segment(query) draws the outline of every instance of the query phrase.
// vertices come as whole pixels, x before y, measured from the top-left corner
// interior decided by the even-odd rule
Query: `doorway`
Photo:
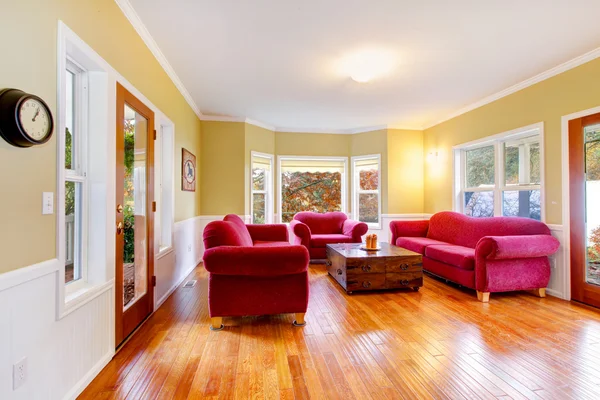
[[[600,113],[569,120],[569,192],[570,200],[571,296],[573,300],[585,303],[600,308],[600,156]]]
[[[154,206],[154,112],[145,105],[121,85],[117,83],[116,164],[116,228],[115,232],[116,248],[116,267],[115,292],[116,298],[115,343],[117,347],[152,313],[154,301]]]

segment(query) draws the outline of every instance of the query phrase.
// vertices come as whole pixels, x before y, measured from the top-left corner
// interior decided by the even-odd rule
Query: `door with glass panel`
[[[569,121],[569,139],[570,211],[571,282],[572,299],[600,308],[600,206],[600,141],[600,113]]]
[[[154,115],[152,111],[123,87],[117,83],[116,166],[116,200],[115,204],[116,216],[115,226],[116,248],[116,319],[115,328],[116,346],[122,343],[153,310],[153,245],[154,149]]]

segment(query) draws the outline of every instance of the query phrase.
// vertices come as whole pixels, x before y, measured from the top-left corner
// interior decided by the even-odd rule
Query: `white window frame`
[[[278,176],[277,195],[278,202],[277,206],[278,216],[278,221],[282,224],[282,176],[283,176],[281,167],[282,161],[294,160],[307,161],[326,161],[343,162],[344,166],[344,173],[342,174],[341,185],[342,197],[341,212],[347,213],[347,185],[348,163],[348,157],[339,157],[317,156],[295,156],[283,155],[277,157],[277,172]]]
[[[87,258],[88,240],[88,201],[89,195],[88,191],[87,166],[88,111],[89,105],[88,82],[88,74],[86,69],[67,55],[63,75],[67,70],[74,75],[73,96],[74,109],[73,120],[73,132],[71,132],[72,150],[71,169],[65,169],[66,134],[65,129],[59,129],[58,133],[60,157],[61,162],[58,167],[63,170],[59,174],[59,186],[58,196],[62,201],[58,202],[63,206],[58,209],[63,226],[67,220],[64,214],[65,184],[69,182],[79,184],[81,188],[79,200],[76,204],[74,227],[75,232],[79,231],[79,235],[75,234],[74,249],[74,276],[80,275],[78,279],[65,284],[67,293],[74,293],[80,290],[87,284],[88,278]],[[66,268],[66,252],[64,252],[61,259],[62,266]],[[63,90],[66,101],[66,81]],[[65,125],[66,129],[66,106],[64,111]],[[67,231],[65,227],[65,236]]]
[[[381,229],[382,207],[381,187],[382,183],[381,158],[381,154],[373,154],[371,155],[355,156],[351,158],[352,195],[352,219],[359,221],[359,204],[360,194],[378,194],[378,223],[366,223],[372,229]],[[359,161],[364,161],[366,160],[376,160],[378,168],[378,186],[377,190],[362,190],[360,187],[360,176],[356,172],[356,163]]]
[[[465,212],[464,196],[466,192],[494,192],[494,216],[502,216],[502,196],[505,191],[515,191],[540,190],[540,221],[545,222],[545,211],[546,207],[545,200],[545,180],[544,123],[540,122],[466,143],[453,147],[454,161],[453,210],[461,213]],[[540,151],[540,185],[506,185],[505,178],[504,162],[505,158],[504,151],[504,143],[538,134],[539,135]],[[495,168],[495,179],[494,186],[469,188],[465,187],[466,183],[466,151],[489,146],[494,146]],[[524,162],[524,158],[520,158],[520,162]],[[520,172],[525,170],[520,168]]]
[[[160,113],[155,113],[155,126],[157,126],[157,139],[155,142],[155,173],[155,199],[157,206],[154,217],[155,223],[155,252],[158,260],[174,250],[173,243],[174,243],[175,181],[175,126],[168,118]]]
[[[265,216],[265,224],[270,224],[274,222],[273,211],[273,190],[274,160],[274,155],[272,154],[251,151],[250,166],[249,176],[250,176],[249,182],[250,196],[250,213],[251,223],[255,223],[253,219],[254,217],[253,209],[254,201],[253,203],[254,194],[265,194],[265,205],[266,209]],[[252,167],[254,157],[267,159],[269,161],[270,169],[265,180],[265,190],[254,190],[252,182],[253,176],[252,169],[253,171],[253,165]]]

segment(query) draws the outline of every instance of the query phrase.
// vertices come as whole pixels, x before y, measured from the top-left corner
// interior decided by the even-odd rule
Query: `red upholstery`
[[[545,224],[531,219],[512,217],[472,218],[455,212],[441,212],[432,216],[429,221],[394,221],[390,223],[391,234],[395,244],[423,254],[423,265],[425,270],[462,285],[484,292],[493,292],[545,288],[548,284],[550,277],[550,269],[548,256],[556,252],[559,246],[558,240],[551,236],[549,228]]]
[[[367,224],[359,221],[348,220],[346,214],[339,212],[331,212],[322,214],[311,212],[301,212],[296,214],[290,224],[290,228],[293,234],[293,243],[305,246],[309,251],[311,259],[323,259],[326,257],[325,244],[344,243],[361,243],[363,235],[367,233],[368,229]]]
[[[433,245],[443,245],[447,243],[423,237],[400,237],[396,239],[395,244],[397,246],[405,248],[409,250],[423,254],[425,254],[425,247]]]
[[[309,293],[308,276],[309,253],[305,247],[290,244],[288,240],[288,231],[286,225],[246,225],[238,216],[228,214],[223,221],[215,221],[208,224],[204,231],[204,241],[206,250],[203,257],[204,266],[209,273],[209,288],[208,292],[209,312],[211,317],[258,315],[286,313],[303,313],[307,311]]]
[[[474,270],[475,266],[475,250],[470,248],[454,245],[433,245],[427,247],[425,250],[425,255],[429,258],[455,266],[467,270]]]

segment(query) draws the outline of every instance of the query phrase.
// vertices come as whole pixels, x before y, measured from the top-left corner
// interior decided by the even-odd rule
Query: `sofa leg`
[[[532,291],[534,295],[541,298],[545,298],[546,296],[546,288],[537,288],[539,289],[535,289]]]
[[[295,316],[296,319],[293,321],[293,325],[298,327],[305,326],[306,324],[305,317],[305,313],[296,313]]]
[[[477,291],[477,296],[478,300],[484,303],[488,303],[489,301],[490,296],[490,292],[483,292]]]
[[[212,317],[211,320],[210,330],[215,331],[219,331],[223,329],[224,329],[224,325],[222,323],[222,317]]]

